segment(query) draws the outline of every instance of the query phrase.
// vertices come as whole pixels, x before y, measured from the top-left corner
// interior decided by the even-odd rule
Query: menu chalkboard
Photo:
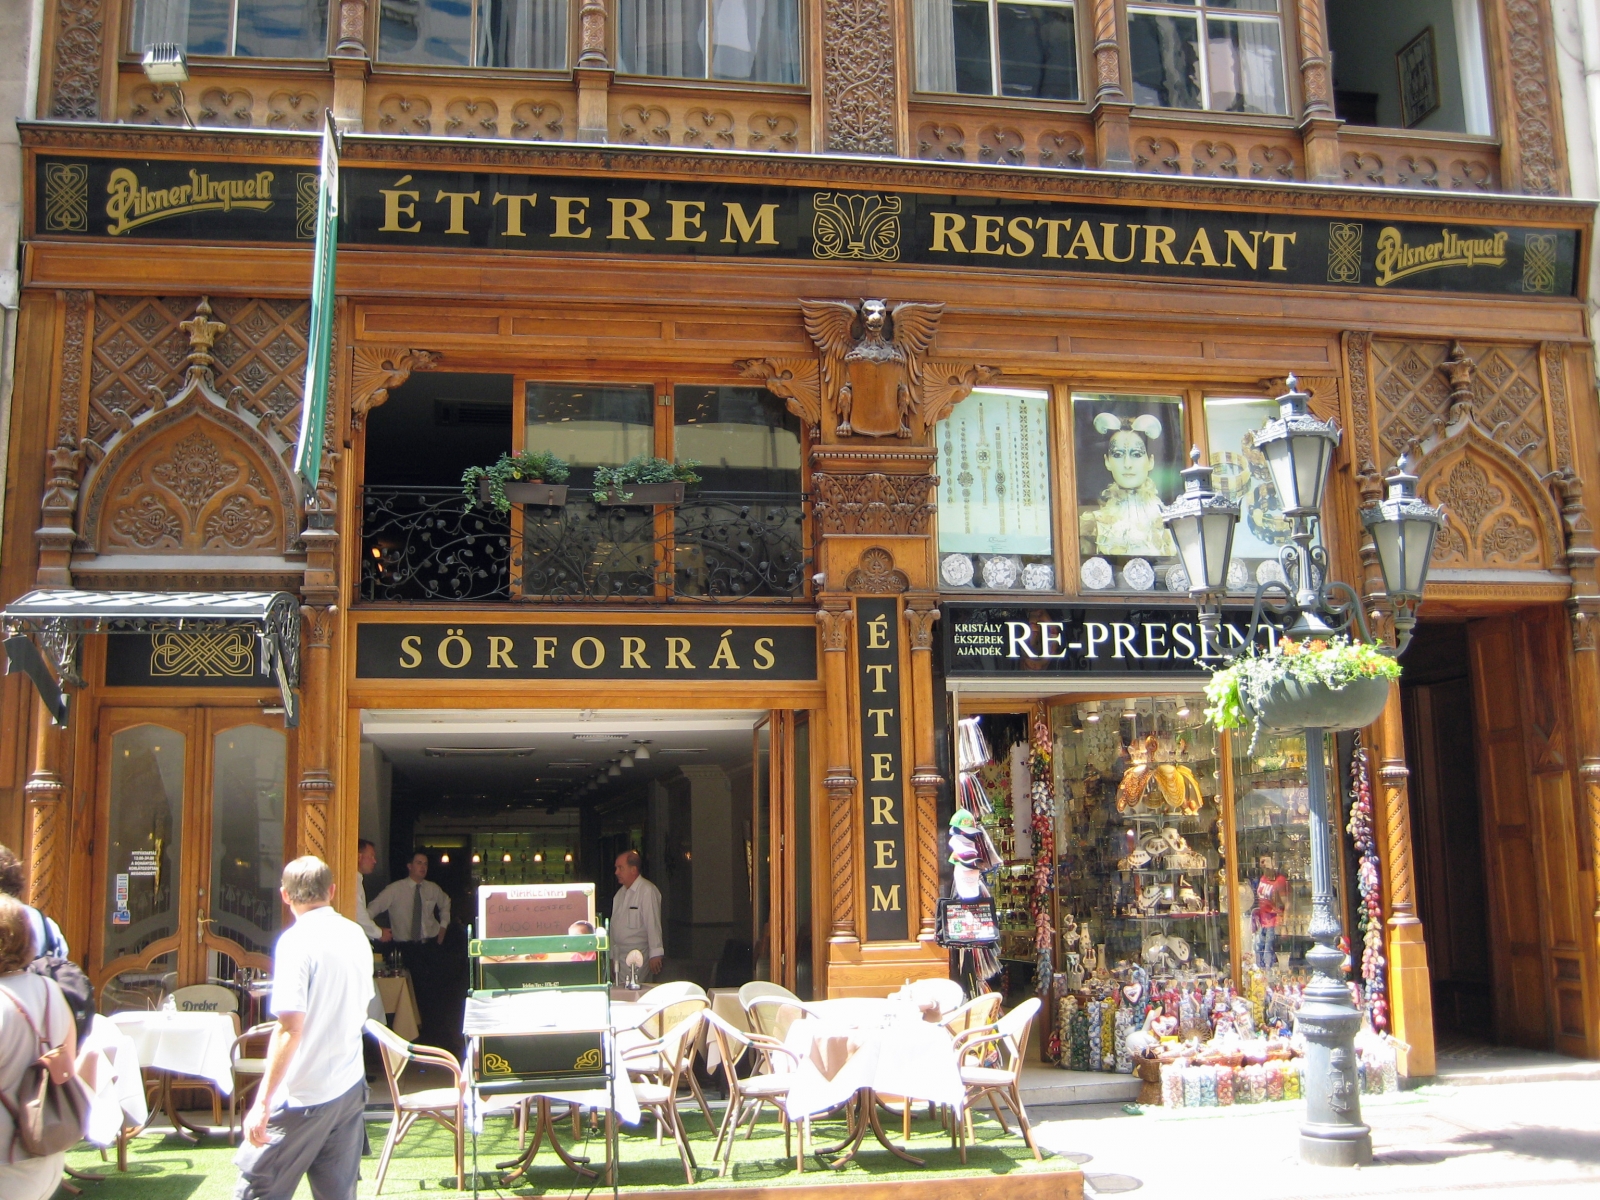
[[[486,939],[558,936],[566,936],[574,922],[587,921],[593,927],[596,915],[594,884],[482,886],[478,889],[478,937]]]

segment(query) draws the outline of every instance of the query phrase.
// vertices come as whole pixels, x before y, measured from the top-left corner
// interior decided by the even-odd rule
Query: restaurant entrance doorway
[[[361,715],[361,831],[378,845],[379,867],[366,882],[369,897],[403,874],[414,849],[429,853],[429,875],[452,899],[452,924],[462,927],[473,919],[475,888],[484,883],[593,882],[602,919],[609,917],[617,884],[613,864],[628,849],[640,853],[643,876],[659,889],[664,961],[657,978],[693,980],[709,989],[766,978],[810,997],[816,976],[813,911],[810,713],[802,710],[368,710]]]

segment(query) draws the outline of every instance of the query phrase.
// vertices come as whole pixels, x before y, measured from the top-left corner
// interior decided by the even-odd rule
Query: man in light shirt
[[[451,1001],[448,992],[457,974],[440,949],[445,940],[451,917],[451,899],[438,885],[427,879],[430,864],[428,854],[418,849],[409,861],[407,877],[388,884],[369,905],[370,916],[388,913],[390,932],[410,976],[422,1029],[420,1041],[452,1051],[460,1041],[459,1022],[453,1022],[447,1010]]]
[[[392,935],[390,931],[380,928],[370,916],[363,879],[372,873],[377,863],[377,854],[374,842],[361,838],[358,842],[358,865],[359,875],[355,891],[356,901],[356,922],[363,930],[370,941],[389,941]]]
[[[609,933],[614,981],[627,978],[626,958],[629,951],[637,949],[646,959],[646,970],[639,973],[638,983],[646,982],[660,972],[664,954],[661,921],[661,896],[656,886],[641,875],[641,860],[637,851],[629,850],[617,856],[614,869],[620,888],[614,895]]]
[[[371,951],[361,929],[331,908],[334,886],[329,866],[314,856],[301,857],[284,867],[280,894],[295,916],[294,924],[280,935],[275,949],[271,1007],[279,1025],[270,1043],[265,1073],[244,1125],[245,1139],[234,1159],[240,1173],[234,1200],[277,1200],[294,1195],[301,1178],[308,1176],[313,1200],[355,1200],[360,1158],[367,1148],[363,1113],[368,1095],[363,1066],[362,1027],[373,992]]]

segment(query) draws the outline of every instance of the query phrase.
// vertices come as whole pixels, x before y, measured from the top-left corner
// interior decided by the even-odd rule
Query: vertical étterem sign
[[[906,905],[905,778],[902,739],[902,693],[898,601],[892,598],[857,600],[858,655],[866,913],[866,941],[904,941],[908,936]]]
[[[320,478],[329,384],[334,313],[338,211],[338,133],[331,110],[326,110],[318,188],[313,270],[306,365],[299,438],[295,454],[295,470],[308,500],[314,495]]]

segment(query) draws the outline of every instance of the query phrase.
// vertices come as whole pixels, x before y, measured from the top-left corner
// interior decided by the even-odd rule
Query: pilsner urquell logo
[[[250,177],[238,179],[217,179],[195,170],[189,170],[189,183],[157,189],[141,186],[135,172],[127,168],[116,168],[108,179],[106,214],[110,220],[107,232],[114,236],[162,219],[204,211],[230,211],[237,208],[267,211],[273,204],[271,192],[275,172],[262,170]]]
[[[1440,230],[1440,240],[1416,245],[1407,245],[1398,229],[1392,226],[1383,228],[1378,238],[1376,261],[1376,284],[1381,286],[1425,271],[1448,267],[1485,265],[1499,267],[1505,264],[1508,233],[1498,232],[1488,237],[1476,238],[1461,237],[1447,228]]]

